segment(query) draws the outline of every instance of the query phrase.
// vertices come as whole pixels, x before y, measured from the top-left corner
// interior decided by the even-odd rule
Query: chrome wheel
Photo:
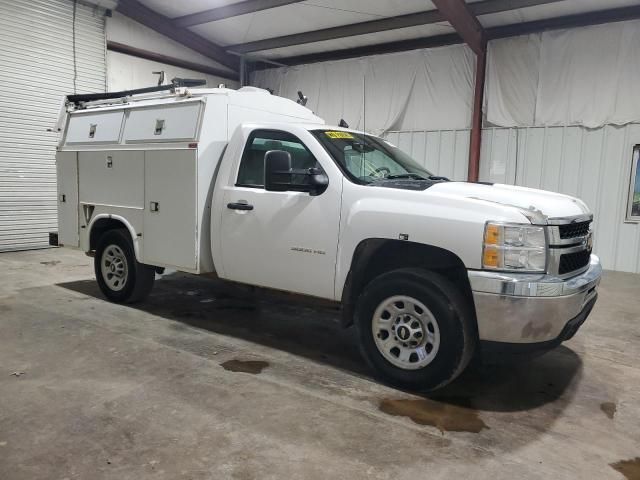
[[[440,345],[440,333],[436,319],[428,308],[421,302],[409,296],[393,296],[382,301],[375,310],[372,320],[372,331],[376,346],[385,359],[395,366],[407,370],[413,370],[421,368],[431,363],[436,356]]]
[[[101,260],[101,274],[107,286],[114,291],[119,291],[123,289],[126,284],[128,277],[128,268],[126,256],[120,247],[112,244],[107,246],[103,252]]]

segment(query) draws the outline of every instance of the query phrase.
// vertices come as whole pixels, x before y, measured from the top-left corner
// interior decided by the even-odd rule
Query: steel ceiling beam
[[[470,10],[464,0],[431,0],[437,9],[454,28],[461,37],[477,55],[483,54],[486,49],[486,36],[482,26],[476,17]]]
[[[352,24],[266,39],[230,46],[226,49],[240,54],[267,50],[336,39],[411,27],[438,23],[447,21],[444,15],[437,10],[425,11]],[[467,5],[473,15],[483,15],[502,12],[516,9],[557,2],[563,0],[487,0]]]
[[[238,74],[229,71],[190,61],[179,58],[169,56],[131,46],[117,42],[108,40],[106,45],[108,50],[152,61],[175,66],[182,68],[237,81],[239,78]]]
[[[509,37],[552,30],[587,26],[631,20],[640,18],[640,5],[602,10],[570,15],[497,27],[486,29],[488,40],[493,39]]]
[[[264,10],[301,2],[302,0],[247,0],[240,2],[199,12],[172,19],[175,26],[182,28],[203,24]]]
[[[176,27],[169,18],[158,13],[145,6],[136,0],[120,0],[115,10],[145,26],[154,30],[195,51],[216,61],[235,72],[238,72],[239,62],[238,58],[230,54],[223,48],[186,29]]]
[[[516,36],[545,31],[617,22],[636,19],[640,19],[640,6],[633,6],[603,10],[548,19],[489,28],[485,29],[488,40]],[[285,57],[273,58],[277,61],[290,66],[325,61],[346,59],[388,53],[463,43],[463,39],[458,34],[447,34],[400,41],[380,43],[366,46]]]
[[[432,48],[449,45],[463,43],[462,39],[457,33],[448,34],[397,41],[330,51],[332,50],[281,58],[273,58],[277,61],[289,66],[327,61],[348,59],[374,55],[427,48]],[[264,68],[274,68],[269,65]]]

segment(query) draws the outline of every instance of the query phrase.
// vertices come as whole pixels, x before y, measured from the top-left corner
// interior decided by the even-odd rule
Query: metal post
[[[476,69],[472,124],[470,139],[470,144],[468,174],[468,180],[472,182],[478,181],[479,175],[479,170],[481,146],[483,112],[482,110],[485,79],[486,63],[486,42],[480,53],[477,54],[477,64]]]
[[[242,87],[246,85],[246,61],[244,56],[240,56],[240,67],[239,74],[240,82],[239,80],[240,86],[241,87]]]

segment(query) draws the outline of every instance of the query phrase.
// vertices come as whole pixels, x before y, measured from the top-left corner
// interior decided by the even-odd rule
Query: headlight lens
[[[483,268],[496,270],[544,272],[546,265],[546,242],[544,228],[531,225],[505,225],[489,222],[485,226],[482,262]]]

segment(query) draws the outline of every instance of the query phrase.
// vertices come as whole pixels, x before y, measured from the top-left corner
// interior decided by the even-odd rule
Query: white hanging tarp
[[[337,124],[342,117],[352,127],[380,134],[392,130],[430,130],[463,129],[470,127],[475,69],[475,56],[469,48],[463,45],[452,46],[368,57],[352,60],[347,60],[265,70],[254,72],[252,76],[252,85],[273,90],[275,94],[296,100],[299,89],[309,100],[307,106],[330,124]]]
[[[485,99],[485,112],[490,123],[503,127],[578,125],[595,128],[608,124],[621,125],[640,121],[640,21],[623,22],[566,30],[562,30],[492,41],[489,45]]]

